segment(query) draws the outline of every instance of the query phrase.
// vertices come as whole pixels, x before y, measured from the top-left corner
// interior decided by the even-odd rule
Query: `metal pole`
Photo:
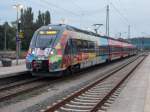
[[[12,6],[14,7],[12,8],[16,8],[17,12],[17,20],[16,24],[17,22],[16,33],[16,65],[18,65],[19,56],[20,52],[20,45],[21,43],[19,37],[19,28],[18,27],[19,19],[18,15],[19,17],[19,9],[23,8],[24,7],[20,4],[16,4]]]
[[[109,5],[107,5],[106,14],[106,35],[109,36]]]
[[[130,39],[130,24],[128,27],[128,39]]]
[[[108,13],[108,37],[109,35],[109,4],[107,9],[108,11],[107,10]]]
[[[119,36],[121,39],[122,34],[120,31]]]
[[[4,49],[5,52],[6,50],[6,40],[7,42],[6,37],[6,23],[5,25],[4,32],[5,34],[4,39],[5,37]]]
[[[16,4],[17,14],[17,25],[16,38],[16,65],[18,65],[19,55],[19,43],[18,39],[19,41],[18,32],[18,6]]]
[[[107,12],[107,8],[106,11],[106,37],[107,35],[108,30],[107,32],[108,27],[107,29],[108,26],[107,23],[108,25],[107,21],[108,23],[107,19],[107,15],[108,17]]]

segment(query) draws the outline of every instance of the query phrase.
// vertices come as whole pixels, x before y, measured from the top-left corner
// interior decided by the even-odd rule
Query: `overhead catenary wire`
[[[78,8],[81,14],[87,15],[91,14],[89,15],[94,15],[100,13],[104,13],[105,9],[105,7],[99,8],[92,10],[86,10],[84,9],[80,6],[73,0],[70,0],[76,8]]]
[[[128,19],[129,18],[125,17],[123,13],[111,2],[109,2],[112,7],[118,14],[121,18],[121,19],[128,27],[130,24],[130,30],[131,28],[137,32],[138,32],[137,27],[136,29],[135,25],[131,24]]]
[[[46,0],[39,0],[39,3],[37,0],[37,5],[41,6],[41,7],[45,6],[43,7],[47,7],[51,9],[51,11],[55,12],[58,11],[56,12],[61,12],[61,14],[64,13],[69,14],[69,18],[72,14],[72,16],[76,16],[80,17],[80,20],[81,20],[82,17],[82,21],[83,19],[85,16],[89,16],[89,12],[90,13],[90,17],[92,17],[92,19],[87,18],[83,21],[87,21],[89,24],[89,22],[94,23],[96,23],[94,21],[98,20],[94,18],[94,20],[92,16],[96,15],[98,13],[104,13],[104,7],[99,9],[100,8],[93,10],[88,11],[90,10],[85,11],[87,10],[81,10],[83,11],[80,10],[81,13],[78,13],[78,14],[73,11],[69,10],[65,8],[60,7],[60,6],[50,2]],[[76,4],[75,6],[79,9],[80,6]],[[77,20],[79,19],[76,18],[75,22],[77,22]],[[72,19],[69,19],[69,21],[72,21]],[[84,23],[81,21],[78,21],[78,23],[80,22]]]
[[[126,23],[128,26],[130,24],[128,20],[118,9],[119,8],[115,8],[117,7],[111,2],[110,4],[120,16],[121,18],[122,16],[122,18]]]
[[[80,15],[70,10],[68,10],[55,4],[50,2],[46,0],[39,0],[45,3],[46,4],[51,6],[62,10],[66,12],[72,14],[70,15],[80,16]]]
[[[71,0],[71,1],[73,5],[71,6],[76,7],[77,7],[77,8],[76,12],[72,10],[68,9],[66,9],[66,8],[59,5],[55,3],[51,2],[47,0],[38,0],[36,1],[40,1],[39,6],[41,2],[42,6],[46,6],[54,12],[55,11],[64,13],[71,15],[69,17],[72,15],[73,16],[78,16],[82,21],[79,22],[83,22],[83,18],[85,18],[86,15],[86,19],[84,19],[84,21],[89,22],[91,21],[92,22],[100,20],[98,18],[94,18],[96,15],[97,17],[97,14],[101,13],[105,13],[105,9],[104,11],[105,8],[98,9],[92,10],[83,10],[83,8],[75,1]],[[129,24],[132,28],[133,27],[132,24],[130,24],[129,20],[125,17],[123,13],[111,2],[110,1],[110,6],[113,7],[113,8],[118,15],[119,15],[121,20],[124,24],[128,26]],[[75,19],[78,20],[78,18]],[[70,18],[69,21],[71,20]],[[59,16],[61,16],[60,14]],[[90,17],[87,17],[88,16]]]
[[[120,1],[122,0],[118,0],[119,3],[122,9],[122,11],[123,9],[126,14],[127,11],[126,7],[124,7],[124,4]]]

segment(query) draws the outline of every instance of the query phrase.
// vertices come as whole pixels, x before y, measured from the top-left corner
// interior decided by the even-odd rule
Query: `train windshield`
[[[53,47],[53,46],[55,42],[57,37],[58,31],[39,31],[39,33],[37,35],[35,46],[41,48],[46,48]]]

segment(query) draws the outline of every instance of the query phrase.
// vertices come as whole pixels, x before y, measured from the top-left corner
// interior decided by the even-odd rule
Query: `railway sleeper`
[[[109,108],[108,107],[103,105],[103,107],[102,105],[100,109],[105,111]]]
[[[105,101],[104,106],[109,107],[110,107],[111,104],[106,102]]]
[[[91,106],[87,105],[89,106],[85,105],[78,105],[74,104],[76,105],[72,104],[68,103],[70,104],[66,104],[65,107],[73,108],[86,109],[90,109],[94,106],[93,105],[89,105]]]
[[[100,92],[97,93],[93,92],[87,92],[89,91],[85,92],[84,94],[95,95],[104,95]]]
[[[104,88],[108,88],[112,87],[112,83],[108,83],[104,85],[101,85],[101,84],[94,86],[97,87]]]
[[[100,100],[102,98],[96,97],[97,98],[92,97],[80,96],[77,97],[81,99],[94,100]]]
[[[101,85],[97,85],[92,88],[99,88],[103,89],[112,87],[113,86],[109,84],[108,86],[108,84],[103,86]]]
[[[75,101],[83,102],[87,102],[92,103],[99,102],[99,100],[95,100],[83,99],[75,98]]]
[[[86,94],[82,94],[82,96],[95,98],[98,98],[102,95],[94,95]]]
[[[96,91],[106,91],[112,89],[110,88],[92,88],[89,90]]]
[[[99,110],[96,112],[107,112],[104,110]]]
[[[102,90],[98,89],[100,90],[89,90],[87,91],[93,93],[91,92],[96,93],[98,93],[105,94],[111,90],[106,90],[108,91],[104,90],[106,91]]]
[[[114,101],[115,100],[107,100],[106,103],[112,104]]]
[[[65,112],[89,112],[91,110],[89,109],[84,110],[78,109],[72,109],[63,107],[59,108]],[[61,112],[63,111],[58,111]]]
[[[83,102],[75,101],[71,101],[71,103],[81,105],[95,105],[97,103],[95,102]]]

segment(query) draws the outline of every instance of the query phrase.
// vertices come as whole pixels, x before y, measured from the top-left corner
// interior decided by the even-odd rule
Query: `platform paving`
[[[12,66],[8,67],[4,67],[0,66],[0,78],[10,77],[13,76],[18,75],[22,73],[27,72],[26,65],[25,66],[25,61],[23,60],[19,60],[19,64],[17,66],[14,60]]]
[[[125,87],[121,92],[119,96],[109,109],[108,108],[107,112],[150,112],[150,54],[144,61],[137,69],[133,74],[134,74],[132,78],[129,81]]]

